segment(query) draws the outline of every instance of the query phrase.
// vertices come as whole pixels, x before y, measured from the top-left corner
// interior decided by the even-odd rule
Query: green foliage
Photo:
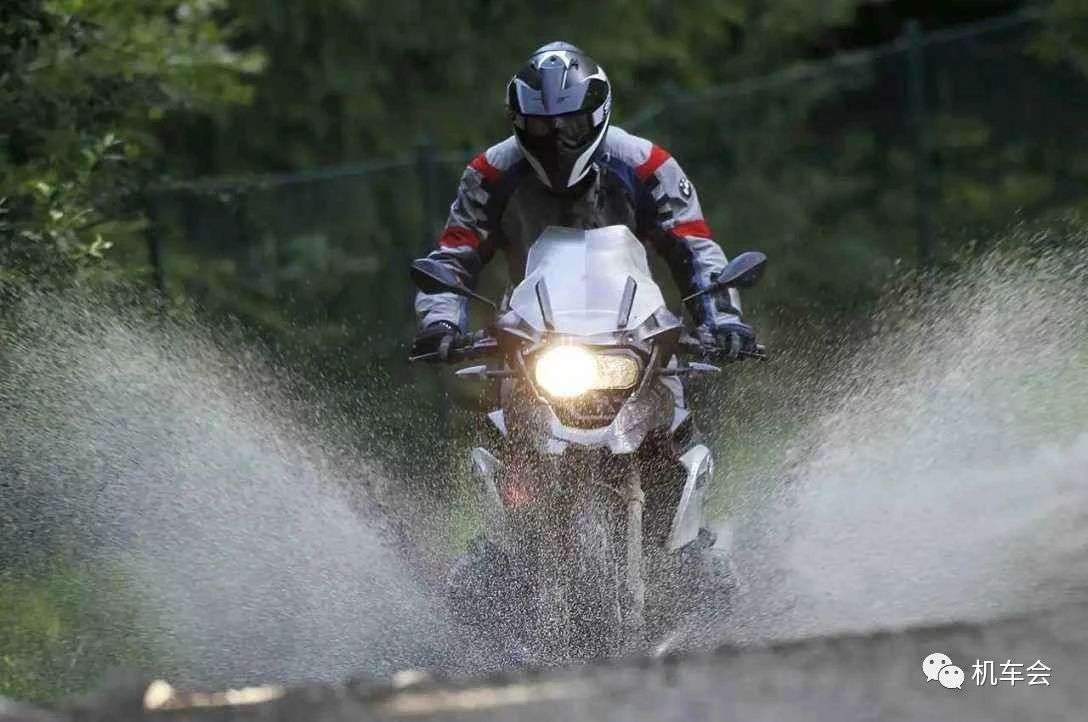
[[[509,133],[500,95],[509,75],[536,44],[562,37],[581,44],[604,62],[616,87],[617,122],[670,148],[696,184],[711,225],[728,253],[755,247],[769,252],[774,267],[762,287],[744,297],[762,334],[786,324],[771,312],[796,316],[862,314],[886,283],[920,258],[921,220],[930,222],[934,255],[941,264],[971,245],[983,246],[1023,218],[1061,216],[1088,198],[1088,160],[1076,130],[1086,122],[1060,72],[1023,52],[1037,26],[1015,21],[973,38],[927,43],[921,50],[924,110],[914,119],[908,82],[909,53],[902,47],[811,60],[845,45],[863,5],[855,2],[700,2],[681,7],[661,2],[558,3],[542,13],[538,7],[493,0],[453,5],[411,2],[392,5],[352,0],[313,3],[236,1],[232,6],[246,36],[270,58],[268,72],[256,81],[254,103],[209,122],[173,126],[174,167],[218,172],[287,168],[409,156],[380,170],[320,178],[209,184],[207,191],[163,192],[155,215],[164,233],[167,287],[217,313],[239,316],[278,342],[288,340],[306,357],[394,388],[411,383],[422,402],[436,401],[435,375],[402,363],[414,325],[405,262],[430,248],[467,156]],[[497,297],[506,278],[501,257],[487,268],[483,290]],[[397,435],[445,432],[409,422],[397,427],[388,453],[398,457]],[[445,151],[429,166],[415,142],[426,133]],[[1005,13],[1010,3],[954,2],[942,5],[951,15],[985,5]],[[883,40],[899,38],[900,26],[892,23]]]
[[[146,640],[135,637],[136,610],[132,599],[127,599],[124,578],[107,567],[55,560],[50,566],[41,565],[19,572],[10,569],[0,573],[0,684],[0,695],[23,700],[46,702],[91,689],[100,682],[103,675],[114,669],[151,670],[155,652]]]
[[[712,225],[727,251],[766,249],[774,263],[763,287],[745,296],[748,309],[777,352],[805,334],[831,345],[838,320],[819,333],[795,331],[799,318],[862,313],[888,278],[915,264],[921,218],[933,224],[939,261],[999,234],[1021,218],[1051,218],[1088,205],[1088,154],[1080,141],[1088,114],[1080,79],[1067,68],[1088,72],[1087,9],[1076,0],[1042,2],[1042,31],[1024,52],[1027,25],[1010,34],[924,49],[926,110],[912,119],[905,51],[820,63],[817,59],[851,47],[851,32],[866,33],[858,14],[894,4],[851,0],[700,0],[682,4],[652,0],[584,2],[304,0],[6,0],[0,17],[0,281],[86,272],[110,256],[132,270],[142,268],[144,235],[153,229],[164,243],[168,290],[216,314],[236,316],[305,359],[308,371],[342,380],[344,409],[375,421],[376,452],[414,478],[444,478],[478,417],[454,413],[443,420],[437,374],[402,361],[413,324],[405,265],[432,242],[466,156],[508,134],[501,93],[513,69],[539,44],[561,38],[580,44],[605,65],[615,85],[617,122],[669,146],[695,182]],[[100,572],[69,564],[27,578],[0,577],[0,633],[0,694],[43,699],[94,683],[90,659],[138,665],[150,652],[123,635],[83,635],[101,620],[91,591]],[[381,172],[303,182],[249,183],[155,193],[152,227],[141,204],[147,181],[156,175],[259,173],[409,156]],[[730,449],[740,471],[767,462],[762,448]],[[434,163],[410,159],[425,135],[444,151]],[[961,0],[938,4],[950,15],[986,4],[1008,10],[1009,3]],[[494,296],[504,280],[500,261],[490,264],[485,292]],[[790,387],[758,397],[771,407],[793,404]],[[759,372],[770,390],[783,385],[772,364]],[[714,430],[728,441],[735,419]]]
[[[268,72],[258,81],[254,105],[220,121],[203,143],[193,143],[189,134],[205,127],[193,124],[178,145],[189,151],[185,167],[206,173],[259,168],[300,168],[403,153],[427,135],[443,148],[480,147],[508,132],[502,112],[503,88],[514,70],[536,46],[563,38],[578,44],[604,63],[616,87],[617,113],[633,113],[671,86],[692,90],[774,68],[806,51],[806,42],[831,27],[849,22],[860,0],[840,0],[815,4],[801,0],[768,3],[757,0],[700,0],[680,5],[659,0],[527,3],[513,0],[483,0],[475,2],[379,2],[375,0],[330,0],[318,3],[258,0],[236,0],[231,4],[250,41],[268,55]]]
[[[176,287],[215,308],[240,314],[278,332],[293,322],[316,339],[335,340],[357,348],[377,339],[382,355],[412,330],[407,305],[382,303],[408,295],[402,275],[383,272],[431,244],[465,157],[509,133],[500,96],[510,73],[537,44],[561,37],[580,44],[605,64],[616,88],[616,122],[669,147],[696,183],[706,212],[728,253],[756,245],[773,253],[776,271],[756,297],[773,306],[860,309],[887,279],[920,258],[920,218],[929,218],[937,259],[1019,220],[1018,214],[1059,213],[1077,205],[1084,155],[1060,121],[1069,104],[1056,76],[1022,53],[1027,25],[975,41],[927,46],[921,51],[926,109],[917,126],[911,116],[906,50],[813,63],[810,56],[832,53],[870,30],[860,18],[874,6],[852,0],[815,4],[794,0],[675,3],[625,2],[527,4],[495,0],[459,4],[409,2],[392,5],[361,0],[315,3],[235,1],[232,7],[248,41],[268,55],[269,71],[256,82],[254,103],[210,122],[192,122],[174,127],[175,168],[208,172],[307,167],[380,157],[406,159],[393,171],[273,187],[244,186],[229,194],[164,198],[162,227],[174,230],[165,262]],[[948,2],[921,19],[929,26],[977,14],[1007,12],[1012,2]],[[415,168],[411,159],[424,135],[449,152],[430,172]],[[898,38],[902,18],[892,17],[882,40]],[[1004,73],[1020,95],[983,91],[1004,83]]]
[[[1036,40],[1034,50],[1040,57],[1053,62],[1067,63],[1081,73],[1088,75],[1088,4],[1080,0],[1046,0],[1038,4],[1042,7],[1043,31]]]
[[[404,166],[366,175],[280,185],[243,185],[223,191],[160,193],[155,214],[164,243],[168,286],[213,310],[238,315],[279,336],[304,336],[317,355],[338,345],[372,357],[398,359],[413,328],[404,273],[390,271],[430,248],[467,155],[508,134],[501,94],[510,75],[536,45],[561,37],[579,43],[604,63],[616,87],[618,123],[669,94],[692,93],[730,79],[764,71],[804,54],[810,39],[851,20],[859,2],[840,0],[814,8],[800,0],[771,4],[746,0],[692,3],[683,8],[657,1],[550,4],[545,13],[539,5],[496,0],[467,3],[378,3],[366,0],[332,0],[323,3],[235,0],[231,7],[247,42],[268,56],[268,71],[255,81],[254,102],[215,119],[179,118],[166,135],[176,174],[293,169],[408,155]],[[429,170],[417,168],[411,159],[424,135],[447,152]],[[709,198],[725,193],[700,166],[692,175]],[[685,165],[718,151],[716,146],[676,149]],[[672,141],[663,121],[651,133],[662,142]],[[748,129],[756,126],[739,113],[736,121]],[[807,92],[799,105],[811,107],[813,94]],[[716,122],[712,117],[698,130],[700,136]]]
[[[259,54],[232,52],[225,44],[233,29],[219,22],[222,0],[203,0],[185,4],[167,0],[7,0],[0,11],[0,215],[0,284],[21,278],[66,277],[81,270],[96,267],[110,249],[118,245],[131,254],[137,252],[145,225],[139,194],[162,151],[151,132],[156,120],[178,107],[211,110],[251,97],[243,75],[260,69]]]

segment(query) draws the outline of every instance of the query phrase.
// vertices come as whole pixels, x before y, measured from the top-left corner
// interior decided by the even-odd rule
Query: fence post
[[[420,244],[418,256],[424,256],[434,249],[438,229],[434,211],[436,206],[437,186],[437,151],[431,136],[424,136],[417,145],[417,160],[416,167],[420,200]],[[447,439],[451,416],[451,403],[445,381],[437,378],[436,396],[437,428],[441,430],[441,436]],[[409,294],[409,314],[414,317],[414,291]],[[410,256],[405,266],[415,257]]]
[[[156,203],[150,189],[144,188],[144,203],[147,225],[144,231],[148,246],[148,258],[151,268],[153,286],[158,296],[155,303],[161,303],[165,297],[165,274],[163,264],[161,233],[157,223]]]
[[[417,146],[417,170],[420,193],[420,200],[421,256],[430,251],[433,246],[437,229],[434,215],[437,179],[437,153],[433,141],[429,136],[425,136]]]
[[[924,46],[920,22],[912,19],[905,24],[908,69],[907,73],[909,120],[913,135],[914,175],[914,185],[917,243],[917,259],[920,266],[929,266],[934,260],[933,214],[934,202],[932,190],[931,148],[926,100]]]
[[[661,131],[665,138],[658,142],[666,143],[669,149],[675,148],[679,130],[676,120],[679,116],[676,110],[683,96],[681,90],[671,79],[662,88],[661,95],[665,109],[662,115]]]

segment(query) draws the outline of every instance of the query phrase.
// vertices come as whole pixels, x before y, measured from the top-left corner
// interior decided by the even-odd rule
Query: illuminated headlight
[[[537,384],[549,395],[559,398],[573,398],[592,390],[614,390],[631,388],[638,382],[640,369],[637,361],[629,356],[614,354],[595,354],[582,347],[574,345],[565,345],[552,348],[541,353],[535,364],[535,376]]]

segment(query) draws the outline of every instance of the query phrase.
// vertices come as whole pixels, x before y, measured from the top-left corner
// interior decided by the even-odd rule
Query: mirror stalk
[[[493,301],[476,293],[465,285],[452,270],[436,260],[429,258],[415,260],[410,267],[410,277],[419,290],[425,294],[430,295],[442,293],[449,293],[477,300],[489,306],[494,310],[498,310],[497,304]]]
[[[498,306],[495,302],[472,291],[467,289],[465,289],[467,293],[457,295],[465,295],[465,296],[473,299],[485,304],[497,312]],[[458,291],[450,291],[456,293]]]

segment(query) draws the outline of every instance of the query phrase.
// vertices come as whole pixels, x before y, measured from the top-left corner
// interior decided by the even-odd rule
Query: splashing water
[[[784,462],[753,477],[737,495],[729,524],[743,589],[728,625],[730,638],[742,642],[1011,615],[1080,598],[1088,593],[1088,315],[1088,252],[1050,249],[1037,255],[992,253],[926,293],[904,291],[890,294],[876,320],[876,334],[818,376],[801,379],[811,410],[805,432],[785,445]]]
[[[470,655],[436,599],[409,575],[404,563],[382,543],[380,522],[352,499],[380,486],[384,478],[374,465],[292,420],[291,410],[300,404],[279,391],[275,371],[241,346],[228,347],[192,323],[150,318],[80,297],[60,299],[49,295],[28,298],[14,314],[16,323],[2,340],[7,365],[0,377],[3,490],[32,511],[21,519],[23,526],[49,529],[51,541],[78,551],[96,568],[109,569],[119,587],[103,594],[136,596],[141,634],[164,653],[160,672],[176,681],[207,685],[274,680],[333,679],[366,672],[381,674],[423,664],[441,666],[455,655]]]
[[[254,354],[192,323],[151,318],[79,297],[40,296],[22,303],[0,343],[1,489],[31,502],[37,525],[114,574],[140,607],[139,632],[167,650],[165,674],[177,682],[213,685],[266,680],[332,679],[422,665],[476,669],[489,667],[486,651],[448,619],[441,605],[383,542],[382,526],[359,490],[380,491],[386,477],[345,440],[355,427],[309,429],[294,411],[304,402],[281,390],[277,372]],[[740,586],[725,636],[743,642],[1001,615],[1059,602],[1088,593],[1088,296],[1088,253],[1050,251],[1030,260],[990,255],[938,289],[892,293],[865,343],[848,345],[831,369],[791,362],[789,349],[757,374],[738,374],[738,383],[764,384],[781,413],[749,410],[750,434],[767,452],[733,495],[728,523]],[[804,416],[800,432],[779,423],[788,413]]]

